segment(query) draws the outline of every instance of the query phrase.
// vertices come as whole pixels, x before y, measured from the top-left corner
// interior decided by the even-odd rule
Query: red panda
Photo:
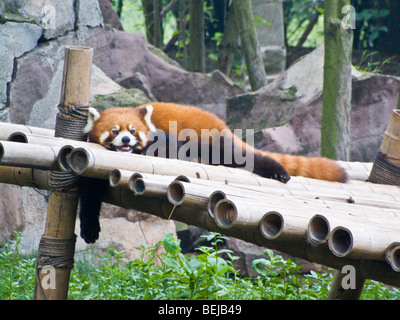
[[[147,104],[134,108],[110,108],[104,111],[98,111],[93,108],[89,108],[88,123],[84,130],[88,135],[88,141],[100,144],[109,149],[120,152],[128,152],[148,154],[154,144],[154,137],[160,138],[165,133],[164,143],[169,141],[178,150],[169,150],[167,145],[168,157],[186,156],[190,149],[185,147],[189,142],[194,141],[191,145],[198,154],[190,155],[200,158],[203,163],[218,164],[234,167],[242,167],[264,177],[278,180],[284,183],[288,182],[291,175],[309,177],[323,180],[345,182],[347,178],[346,172],[332,160],[324,158],[309,158],[301,156],[265,152],[257,149],[244,142],[232,133],[224,121],[211,113],[192,106],[156,102]],[[105,183],[98,181],[89,188],[90,179],[84,178],[82,184],[86,190],[82,190],[80,215],[81,223],[81,235],[87,243],[93,243],[98,237],[100,229],[99,216],[102,194],[106,188]]]
[[[254,155],[253,171],[264,177],[273,178],[287,183],[291,176],[301,176],[323,180],[345,182],[347,178],[345,170],[338,166],[335,161],[325,158],[310,158],[292,155],[266,152],[256,149],[245,143],[231,132],[225,122],[213,114],[195,107],[168,103],[157,103],[148,104],[135,108],[111,108],[101,112],[90,107],[88,124],[84,130],[88,133],[89,141],[101,144],[109,149],[117,151],[142,153],[149,144],[149,132],[156,134],[157,130],[173,136],[190,129],[197,137],[199,145],[208,145],[215,141],[214,137],[219,133],[223,133],[220,138],[230,136],[233,147],[250,153]],[[210,164],[219,164],[236,167],[242,167],[246,165],[237,163],[232,158],[232,163],[223,163],[226,144],[222,141],[219,150],[221,155],[217,159],[221,163],[214,163],[210,160]],[[171,132],[171,122],[176,122],[175,132]],[[204,130],[208,130],[211,134],[203,136]],[[199,148],[199,157],[203,156],[201,152],[205,148]]]

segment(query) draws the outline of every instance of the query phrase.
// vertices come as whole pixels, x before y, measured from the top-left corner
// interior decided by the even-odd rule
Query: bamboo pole
[[[136,178],[133,184],[130,188],[134,193],[135,195],[139,195],[147,197],[156,197],[165,198],[167,195],[168,183],[169,185],[168,181],[153,179]]]
[[[21,143],[5,141],[0,141],[0,164],[3,165],[33,168],[47,170],[57,170],[59,167],[58,156],[60,149],[59,147],[52,147],[48,146],[24,144],[22,147]]]
[[[107,150],[99,144],[63,138],[61,137],[52,137],[48,136],[29,133],[19,132],[13,132],[7,139],[7,141],[17,142],[31,144],[47,146],[58,147],[62,147],[68,145],[75,147],[84,147],[92,149]]]
[[[170,202],[174,205],[193,206],[198,208],[205,209],[207,206],[209,198],[213,191],[213,189],[205,186],[179,181],[172,181],[168,187],[167,193],[167,197]]]
[[[327,298],[330,300],[358,300],[362,292],[363,286],[364,288],[365,278],[363,277],[357,272],[354,273],[355,278],[354,283],[355,288],[343,288],[343,284],[344,278],[348,275],[340,271],[336,270],[334,274],[334,278]]]
[[[47,190],[50,188],[49,185],[50,172],[46,170],[18,167],[8,166],[4,166],[0,165],[0,183],[4,183],[22,186],[38,188],[39,189]]]
[[[270,211],[265,214],[262,218],[259,224],[260,231],[263,236],[267,239],[272,240],[277,239],[296,242],[294,241],[304,240],[309,220],[306,216],[292,212],[292,214],[287,213],[283,214],[277,211]]]
[[[205,210],[199,210],[194,207],[174,206],[166,200],[148,197],[137,197],[129,190],[122,188],[110,188],[106,196],[105,202],[120,206],[129,209],[133,209],[159,216],[160,217],[166,219],[170,217],[175,220],[197,226],[208,230],[217,232],[253,243],[257,245],[277,250],[299,258],[329,266],[333,268],[340,269],[346,265],[351,265],[355,267],[357,273],[365,278],[371,279],[395,286],[400,286],[400,277],[386,262],[369,260],[359,260],[346,257],[340,258],[336,256],[325,246],[311,246],[305,241],[282,241],[278,238],[274,240],[269,240],[261,236],[260,233],[248,230],[245,232],[237,228],[223,229],[218,227]]]
[[[342,257],[346,256],[357,259],[385,260],[385,252],[390,245],[392,243],[400,239],[400,233],[386,230],[384,232],[380,228],[358,224],[359,225],[347,225],[347,227],[339,226],[332,230],[331,234],[328,240],[329,247],[333,254],[337,255],[338,257]]]
[[[400,168],[399,170],[400,162],[400,110],[394,109],[391,114],[382,142],[373,166],[368,180],[375,183],[394,185],[400,185]]]
[[[74,181],[66,187],[53,186],[50,193],[44,234],[39,247],[36,271],[35,299],[42,300],[67,300],[70,273],[73,263],[75,244],[75,236],[74,231],[79,197],[78,186]],[[62,137],[75,137],[72,139],[83,139],[82,127],[87,117],[87,107],[89,103],[91,71],[93,52],[92,48],[71,46],[66,48],[65,54],[63,80],[59,111],[57,117],[55,135]],[[47,274],[42,272],[43,264],[51,263],[55,281],[54,286],[44,286],[43,282]],[[53,176],[53,185],[58,185],[57,176]],[[55,254],[55,250],[61,250],[62,253]],[[73,130],[70,125],[77,125]],[[78,119],[82,119],[78,126]]]
[[[15,124],[3,122],[1,122],[0,125],[0,140],[5,140],[13,133],[18,131],[21,132],[28,133],[37,134],[45,136],[54,136],[55,131],[50,129],[41,128],[23,125],[19,124]]]
[[[184,175],[188,177],[210,180],[242,183],[246,182],[258,185],[257,179],[255,174],[237,174],[233,173],[224,166],[214,166],[174,159],[170,159],[131,154],[118,153],[100,150],[95,150],[87,148],[75,148],[71,154],[68,160],[71,167],[76,174],[91,177],[102,179],[108,179],[110,172],[117,168],[123,170],[129,170],[148,174],[165,175],[169,176]],[[238,172],[242,173],[244,171],[237,168]]]

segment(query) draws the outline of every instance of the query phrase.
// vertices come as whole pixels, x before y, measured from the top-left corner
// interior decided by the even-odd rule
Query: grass
[[[242,278],[234,267],[234,261],[238,258],[233,256],[231,251],[217,248],[223,237],[218,234],[212,233],[206,237],[213,243],[210,247],[204,246],[199,248],[199,253],[194,256],[182,255],[179,243],[169,234],[160,241],[167,252],[156,257],[156,247],[142,247],[142,259],[127,260],[122,257],[123,252],[119,252],[110,248],[108,254],[101,256],[98,263],[94,264],[87,261],[77,261],[70,277],[69,300],[124,300],[128,299],[145,300],[264,300],[321,300],[326,299],[332,279],[332,272],[311,272],[307,275],[299,276],[300,267],[291,259],[286,260],[267,249],[266,257],[253,261],[253,268],[261,274],[256,278]],[[22,299],[20,300],[32,299],[35,279],[35,257],[25,257],[20,254],[18,248],[20,234],[16,239],[8,243],[0,250],[0,299],[5,300]],[[392,288],[388,288],[381,283],[367,280],[361,299],[372,300],[400,299],[400,290]],[[158,258],[162,265],[156,263]],[[220,258],[223,254],[225,259]]]

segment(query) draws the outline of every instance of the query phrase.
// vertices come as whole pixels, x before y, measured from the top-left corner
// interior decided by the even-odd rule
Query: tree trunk
[[[154,45],[158,48],[162,48],[163,44],[163,40],[162,21],[161,14],[162,0],[153,0],[153,5],[154,13],[153,11],[154,31]]]
[[[254,20],[251,0],[233,0],[233,4],[236,20],[236,25],[241,41],[242,50],[245,60],[251,88],[254,91],[264,86],[268,83],[263,60],[260,52]]]
[[[352,46],[352,28],[345,29],[342,25],[342,20],[345,16],[342,12],[343,7],[350,4],[350,0],[325,0],[324,20],[325,46],[323,93],[321,127],[321,155],[330,158],[340,160],[349,160],[350,156],[350,123],[351,101],[351,68]]]
[[[218,69],[225,74],[229,76],[231,69],[234,56],[234,52],[238,49],[237,48],[238,35],[235,23],[235,17],[233,8],[231,8],[227,15],[226,23],[224,28],[224,32],[222,40],[219,46],[218,55]]]
[[[154,11],[153,4],[153,0],[142,0],[143,13],[144,15],[145,20],[146,36],[147,42],[153,45],[154,45],[154,14],[153,16]]]
[[[203,0],[190,0],[190,24],[189,28],[190,34],[189,61],[189,67],[190,71],[195,72],[205,72],[205,42],[204,17]]]

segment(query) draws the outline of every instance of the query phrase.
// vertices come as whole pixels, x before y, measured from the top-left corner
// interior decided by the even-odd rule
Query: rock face
[[[229,98],[227,102],[227,122],[233,128],[253,128],[257,131],[256,136],[256,146],[269,151],[316,156],[320,156],[320,122],[322,106],[323,66],[323,45],[294,64],[271,83],[258,91]],[[392,110],[397,106],[399,79],[392,76],[361,73],[353,69],[352,76],[351,151],[351,161],[373,161],[378,150]]]

